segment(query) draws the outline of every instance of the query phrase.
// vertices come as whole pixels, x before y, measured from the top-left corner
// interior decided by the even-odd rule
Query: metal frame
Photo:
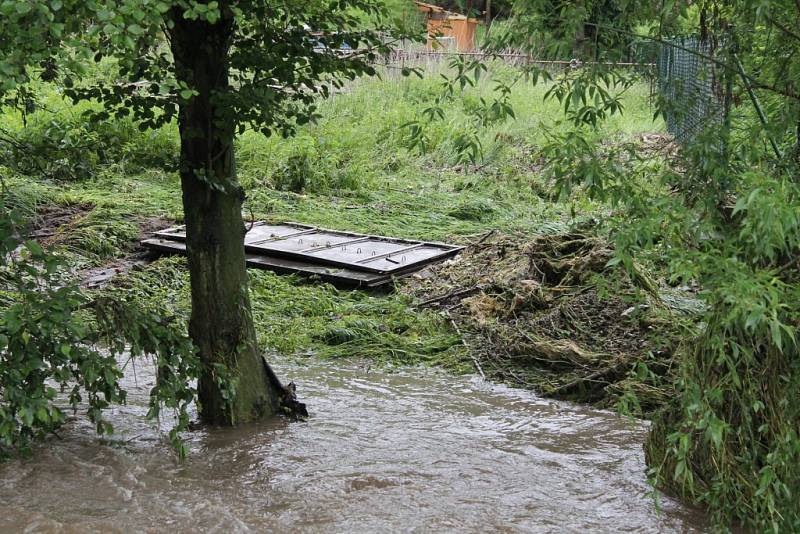
[[[245,244],[246,253],[293,260],[301,262],[385,275],[392,275],[408,270],[414,271],[422,268],[426,265],[452,256],[458,253],[463,247],[436,242],[419,241],[326,229],[294,222],[283,222],[269,225],[293,227],[299,230],[290,234],[263,239]],[[370,240],[397,245],[408,245],[399,249],[354,261],[346,261],[315,256],[314,253],[333,249],[350,244],[362,243]],[[281,241],[303,235],[310,235],[316,232],[354,238],[347,241],[328,246],[312,247],[298,251],[272,249],[264,244]],[[389,268],[379,268],[368,264],[381,259],[388,259],[399,254],[424,247],[437,248],[440,252],[429,257],[407,264],[398,263],[397,267]],[[156,238],[178,241],[185,240],[184,226],[180,226],[155,233]],[[267,222],[259,221],[252,226],[264,226]]]

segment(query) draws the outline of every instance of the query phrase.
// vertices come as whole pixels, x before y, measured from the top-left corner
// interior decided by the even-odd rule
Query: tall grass
[[[537,174],[539,150],[546,134],[560,130],[562,113],[557,102],[543,100],[548,85],[517,82],[511,99],[517,118],[479,131],[484,159],[477,165],[459,165],[453,139],[471,123],[470,111],[482,98],[491,99],[495,78],[511,79],[516,73],[514,69],[498,62],[477,87],[468,87],[461,95],[445,104],[445,119],[427,126],[428,149],[423,152],[410,147],[408,130],[402,127],[432,105],[440,92],[441,76],[448,69],[443,62],[429,62],[423,78],[400,76],[396,69],[383,69],[380,78],[359,80],[348,86],[344,92],[320,104],[320,121],[300,128],[293,139],[265,138],[257,132],[247,132],[238,139],[237,152],[240,178],[248,193],[248,206],[258,215],[293,219],[315,224],[416,237],[442,239],[461,234],[472,234],[492,225],[503,229],[528,228],[543,220],[562,217],[568,208],[549,201],[549,185]],[[629,138],[641,132],[660,131],[662,124],[653,122],[646,83],[635,85],[623,98],[627,113],[611,121],[606,129],[596,134],[605,138]],[[486,214],[480,221],[462,215],[476,206]]]
[[[550,185],[537,171],[540,162],[538,148],[546,133],[558,131],[562,114],[557,102],[542,100],[548,85],[517,81],[511,100],[517,118],[479,130],[484,155],[478,165],[457,165],[456,136],[470,126],[471,112],[483,98],[491,100],[496,80],[512,81],[519,73],[512,67],[498,61],[475,87],[469,87],[444,104],[446,118],[426,126],[427,151],[411,147],[407,125],[435,102],[448,67],[445,61],[425,61],[423,78],[401,76],[397,65],[383,67],[378,78],[358,80],[347,85],[339,94],[319,103],[320,121],[298,128],[296,135],[288,139],[247,131],[237,139],[236,150],[238,173],[248,195],[247,207],[257,217],[294,220],[338,228],[422,238],[451,239],[495,228],[509,230],[534,228],[544,221],[566,217],[571,207],[551,202]],[[80,114],[91,104],[69,105],[53,85],[40,84],[40,106],[24,116],[7,108],[0,116],[0,128],[16,137],[33,155],[0,142],[0,168],[6,179],[25,188],[35,183],[41,202],[84,202],[104,207],[102,235],[130,238],[131,231],[126,220],[146,216],[182,217],[176,166],[178,147],[177,129],[173,123],[155,131],[142,132],[128,119],[113,119],[97,126],[85,122]],[[624,97],[626,114],[611,121],[598,135],[612,140],[662,128],[652,121],[645,83],[634,86]],[[109,248],[91,247],[101,258],[123,254],[125,249],[115,245]],[[595,209],[592,203],[582,200],[574,206],[578,211]]]

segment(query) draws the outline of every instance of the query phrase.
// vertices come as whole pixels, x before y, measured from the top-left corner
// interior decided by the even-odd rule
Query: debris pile
[[[675,329],[670,310],[659,301],[656,284],[638,267],[632,277],[620,266],[607,266],[614,255],[612,246],[603,238],[587,233],[573,231],[540,236],[495,234],[467,248],[457,257],[411,278],[398,289],[413,297],[419,307],[431,307],[450,317],[457,330],[461,332],[480,372],[492,378],[533,388],[544,395],[610,406],[624,398],[635,398],[636,407],[646,414],[661,405],[671,395],[671,347]]]

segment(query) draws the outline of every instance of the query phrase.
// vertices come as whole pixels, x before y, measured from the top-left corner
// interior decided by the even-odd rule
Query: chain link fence
[[[667,130],[682,144],[689,143],[705,130],[721,127],[725,119],[725,108],[720,74],[717,65],[709,59],[712,52],[708,43],[702,42],[695,37],[673,39],[660,44],[656,61],[658,90],[665,114]]]

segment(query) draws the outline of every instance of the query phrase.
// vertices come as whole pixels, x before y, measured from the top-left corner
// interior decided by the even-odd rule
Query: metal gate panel
[[[423,268],[427,264],[445,259],[458,253],[463,247],[443,243],[419,241],[331,230],[298,223],[272,224],[261,221],[251,224],[244,241],[248,266],[264,268],[279,272],[294,272],[319,277],[327,281],[344,285],[374,287],[390,282],[393,277],[403,276]],[[143,241],[144,246],[164,252],[186,253],[185,226],[179,226],[157,232],[153,238]]]

